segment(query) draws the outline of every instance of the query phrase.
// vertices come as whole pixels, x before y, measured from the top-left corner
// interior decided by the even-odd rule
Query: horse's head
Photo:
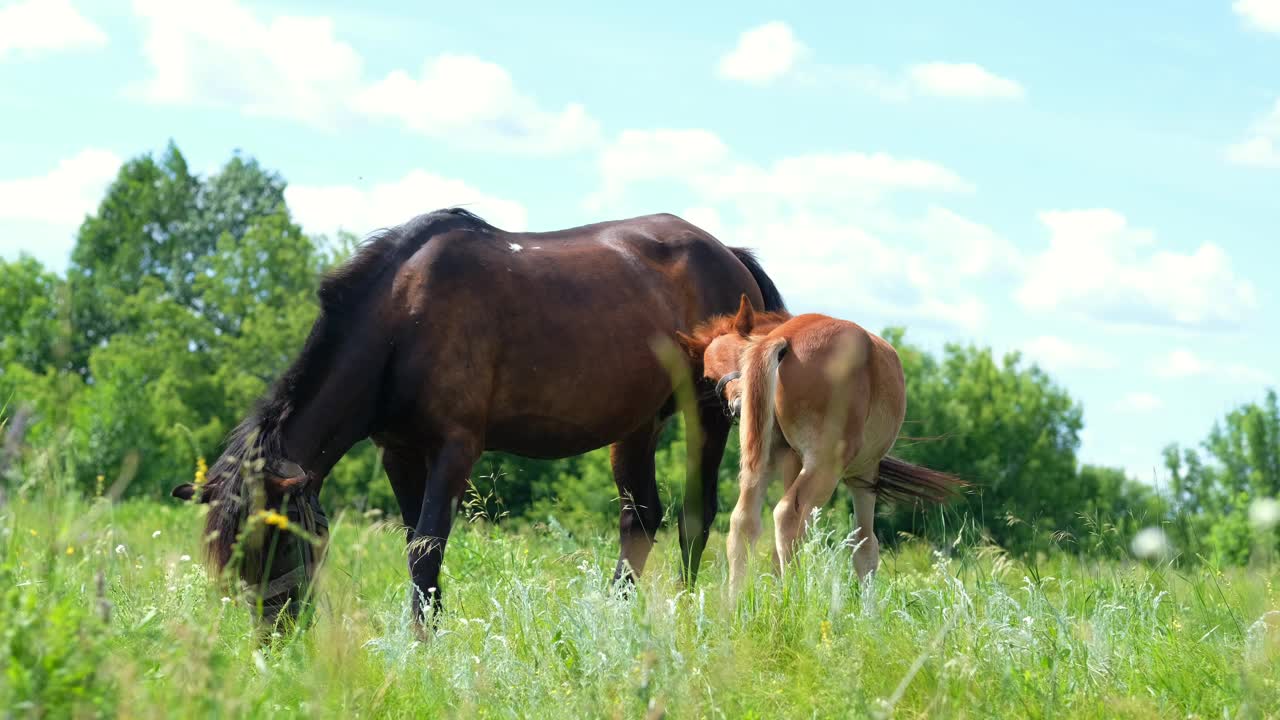
[[[741,398],[739,361],[757,323],[757,315],[748,297],[744,294],[741,299],[739,310],[735,315],[719,316],[699,325],[690,336],[678,332],[678,341],[700,372],[702,377],[715,383],[715,391],[717,396],[731,414],[738,415],[741,407]]]
[[[227,448],[207,472],[207,481],[198,486],[186,482],[171,490],[174,497],[210,505],[206,521],[205,543],[211,561],[220,572],[235,561],[240,577],[262,599],[265,619],[274,621],[283,607],[294,616],[312,574],[319,549],[312,547],[311,540],[289,529],[295,527],[323,542],[327,533],[327,522],[310,486],[308,474],[295,462],[278,458],[278,444],[262,437],[248,422],[234,432]]]
[[[264,467],[259,475],[264,492],[265,506],[271,508],[279,508],[287,496],[300,494],[307,486],[308,478],[304,470],[295,463],[285,460],[270,468]],[[225,479],[221,482],[205,483],[199,486],[192,483],[183,483],[174,487],[171,492],[172,496],[184,501],[194,500],[202,504],[208,504],[218,500],[220,495],[225,495],[229,486],[240,484],[232,479]],[[216,463],[214,473],[220,470],[231,471],[231,468],[220,468]],[[241,474],[246,474],[246,469],[242,467],[237,471]],[[220,463],[225,458],[219,458]]]

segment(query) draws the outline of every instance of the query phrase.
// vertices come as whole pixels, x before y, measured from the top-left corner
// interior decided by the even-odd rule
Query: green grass
[[[89,501],[53,492],[36,501],[20,495],[0,509],[0,704],[8,716],[243,717],[652,717],[693,718],[859,717],[1280,717],[1280,621],[1269,627],[1262,615],[1280,606],[1274,568],[1216,570],[1049,557],[1031,568],[990,548],[962,545],[940,554],[918,544],[886,555],[874,586],[862,589],[852,576],[848,551],[831,532],[808,543],[784,583],[762,573],[738,605],[727,602],[721,537],[715,536],[699,588],[689,593],[678,583],[674,531],[665,531],[636,596],[620,599],[606,584],[617,555],[613,534],[578,538],[555,526],[516,533],[480,523],[457,527],[446,556],[446,615],[431,641],[418,644],[409,629],[403,534],[360,515],[337,513],[314,626],[264,649],[255,644],[248,610],[204,571],[197,547],[199,509],[159,503]]]

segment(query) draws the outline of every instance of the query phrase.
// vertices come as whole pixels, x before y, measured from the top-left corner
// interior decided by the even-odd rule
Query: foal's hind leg
[[[876,505],[876,496],[871,484],[859,481],[850,482],[854,498],[855,515],[858,525],[855,540],[858,544],[853,552],[853,562],[859,578],[864,580],[877,569],[879,560],[879,548],[874,529],[874,521]]]
[[[621,504],[620,515],[620,556],[613,578],[615,582],[622,579],[633,581],[643,570],[654,543],[657,530],[663,515],[656,484],[654,452],[664,424],[656,419],[628,437],[610,447],[610,458]]]
[[[839,474],[834,463],[821,461],[814,457],[805,457],[803,467],[791,487],[786,492],[774,509],[776,553],[779,565],[783,570],[794,554],[797,545],[808,525],[812,511],[825,505],[829,500],[839,482]]]

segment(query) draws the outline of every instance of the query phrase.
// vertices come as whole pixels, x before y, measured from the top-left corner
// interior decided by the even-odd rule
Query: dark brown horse
[[[433,211],[371,238],[352,259],[325,278],[320,287],[321,312],[301,353],[249,419],[236,430],[199,496],[214,504],[207,519],[212,559],[221,567],[229,562],[257,486],[269,507],[287,492],[313,499],[332,466],[358,441],[370,436],[383,452],[383,462],[409,531],[409,567],[415,589],[414,614],[421,618],[425,599],[440,603],[438,579],[446,542],[473,465],[484,450],[499,450],[535,458],[563,458],[608,445],[621,502],[621,552],[614,579],[642,572],[662,516],[655,477],[654,453],[663,422],[675,412],[672,378],[649,343],[690,330],[708,317],[734,311],[742,294],[769,311],[783,309],[779,292],[748,251],[726,247],[706,232],[672,215],[655,215],[546,233],[506,233],[465,210]],[[701,425],[701,447],[690,444],[685,508],[680,515],[681,545],[688,581],[692,584],[716,509],[715,478],[731,424],[713,393],[705,391],[693,422]],[[241,569],[251,582],[262,575],[260,552]],[[190,498],[194,489],[181,485],[174,495]],[[260,466],[263,483],[252,482],[252,468]]]

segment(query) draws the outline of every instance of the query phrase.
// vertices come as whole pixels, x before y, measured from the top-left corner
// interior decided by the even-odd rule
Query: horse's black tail
[[[771,312],[786,311],[785,304],[781,295],[774,283],[764,270],[751,250],[744,248],[731,247],[730,249],[733,253],[747,268],[755,280],[761,292],[764,302],[764,311]]]

